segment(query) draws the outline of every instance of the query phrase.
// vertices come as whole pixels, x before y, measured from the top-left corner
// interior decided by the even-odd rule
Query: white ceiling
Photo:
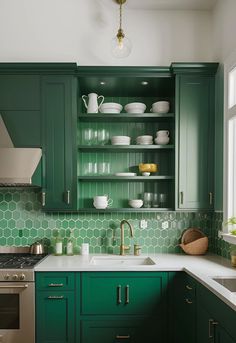
[[[211,10],[215,5],[217,1],[218,0],[127,0],[126,4],[127,8],[134,9],[155,10]]]

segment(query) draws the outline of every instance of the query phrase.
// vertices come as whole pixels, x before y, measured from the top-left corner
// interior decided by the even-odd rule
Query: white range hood
[[[31,179],[37,167],[42,155],[42,151],[41,148],[14,148],[13,144],[1,115],[0,116],[0,186],[24,186],[31,185],[32,181]]]

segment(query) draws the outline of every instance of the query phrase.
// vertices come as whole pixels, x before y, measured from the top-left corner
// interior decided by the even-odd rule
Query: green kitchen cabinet
[[[206,76],[185,75],[183,76],[177,76],[176,82],[177,100],[176,110],[178,117],[178,176],[177,185],[178,189],[177,206],[180,209],[213,209],[214,177],[213,171],[214,161],[213,157],[214,153],[214,84],[214,78]]]
[[[105,320],[95,319],[97,320],[83,320],[81,327],[81,342],[86,343],[102,342],[103,343],[118,343],[122,342],[135,343],[141,343],[164,342],[163,337],[161,330],[165,328],[157,324],[154,320],[150,320],[150,318],[136,319],[124,318],[120,319],[114,318],[115,319],[109,318]]]
[[[76,116],[76,78],[72,75],[51,75],[47,76],[43,76],[41,81],[42,91],[42,135],[43,157],[43,178],[42,205],[45,210],[72,210],[77,208],[77,172],[76,168],[77,164],[76,159]]]
[[[199,210],[199,209],[212,210],[214,207],[214,154],[215,102],[215,74],[218,67],[218,63],[172,63],[173,72],[176,76],[175,98],[176,100],[176,196],[176,209]]]
[[[236,329],[235,324],[236,316],[236,312],[224,303],[215,295],[205,287],[197,282],[197,310],[196,315],[197,331],[196,329],[197,336],[196,343],[236,343]]]
[[[196,338],[196,284],[195,280],[184,272],[175,272],[171,278],[170,287],[170,311],[169,309],[170,316],[169,323],[171,330],[169,330],[170,336],[170,342],[177,343],[195,343],[196,341],[195,336]]]
[[[14,63],[10,64],[6,63],[0,63],[0,115],[2,116],[10,136],[15,147],[41,147],[41,126],[40,103],[40,75],[38,75],[36,71],[25,67],[25,64],[18,64]],[[19,69],[15,69],[17,65]]]
[[[77,277],[78,284],[81,280],[81,302],[77,307],[80,305],[81,313],[80,319],[82,324],[77,323],[77,328],[81,328],[81,342],[92,343],[96,337],[98,342],[117,343],[123,341],[138,343],[144,342],[149,343],[156,342],[167,343],[167,337],[168,273],[164,272],[82,272],[80,281]]]
[[[166,315],[166,307],[167,291],[168,277],[167,273],[143,272],[145,273],[135,272],[104,272],[88,272],[82,274],[82,294],[81,313],[85,315],[151,315],[153,316]]]
[[[74,273],[64,273],[44,272],[42,273],[36,273],[36,343],[75,343],[75,314]]]

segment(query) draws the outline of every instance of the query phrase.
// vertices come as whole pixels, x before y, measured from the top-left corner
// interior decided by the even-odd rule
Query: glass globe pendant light
[[[122,5],[127,1],[125,0],[116,0],[116,1],[120,6],[120,23],[118,31],[116,36],[113,38],[112,43],[112,55],[117,58],[123,58],[127,57],[131,53],[132,45],[129,39],[126,37],[122,28]]]

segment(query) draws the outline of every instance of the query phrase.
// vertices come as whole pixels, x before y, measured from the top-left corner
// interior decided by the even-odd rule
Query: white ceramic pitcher
[[[167,130],[159,130],[158,132],[157,130],[156,136],[157,136],[155,140],[156,145],[157,144],[164,145],[169,143],[169,131]]]
[[[87,95],[89,96],[84,95],[83,94],[82,99],[87,110],[87,113],[98,113],[98,111],[104,100],[104,96],[100,95],[99,97],[96,93],[91,93]],[[100,104],[98,104],[98,101],[100,98],[101,100]],[[86,103],[86,99],[88,96],[88,103]]]

